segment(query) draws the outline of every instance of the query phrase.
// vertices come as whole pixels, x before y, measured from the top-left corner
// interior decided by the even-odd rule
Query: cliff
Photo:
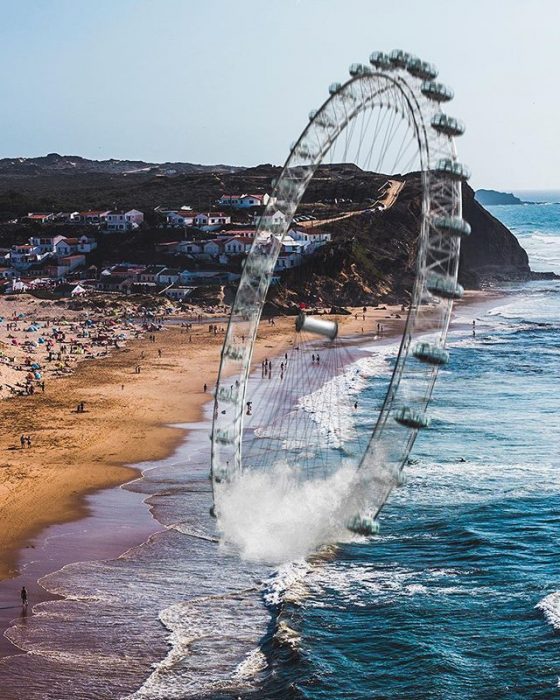
[[[304,266],[284,274],[284,282],[272,292],[272,298],[284,307],[302,301],[309,304],[326,305],[372,304],[405,300],[409,297],[415,275],[417,223],[421,208],[421,190],[418,175],[407,175],[405,185],[395,205],[384,212],[360,216],[321,228],[332,233],[332,241]],[[462,241],[459,276],[460,283],[467,288],[479,288],[483,285],[507,281],[552,277],[552,274],[533,273],[530,269],[527,254],[517,239],[507,228],[476,201],[473,190],[467,184],[463,188],[463,216],[471,224],[472,234]],[[347,188],[348,193],[370,188],[377,175],[360,173]],[[323,195],[318,184],[312,181],[305,197],[308,206]]]

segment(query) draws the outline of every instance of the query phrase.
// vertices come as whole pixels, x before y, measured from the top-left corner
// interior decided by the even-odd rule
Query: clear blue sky
[[[448,111],[466,120],[468,131],[458,142],[461,158],[472,168],[474,187],[560,189],[560,90],[557,77],[560,66],[560,0],[266,0],[0,0],[0,156],[33,156],[56,152],[102,159],[107,157],[247,165],[263,162],[280,163],[306,122],[308,112],[324,100],[329,82],[344,79],[351,61],[366,62],[371,50],[401,47],[439,65],[441,78],[455,89],[456,97]]]

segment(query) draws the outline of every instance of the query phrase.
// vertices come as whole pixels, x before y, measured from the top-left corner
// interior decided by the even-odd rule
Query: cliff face
[[[461,242],[460,282],[467,287],[476,287],[485,282],[529,279],[532,277],[527,254],[515,236],[499,221],[486,210],[475,198],[473,190],[467,184],[463,188],[463,215],[472,227],[472,234]]]
[[[284,274],[281,284],[271,291],[271,298],[285,307],[302,301],[309,304],[342,306],[404,301],[409,297],[416,270],[416,247],[419,215],[421,210],[421,191],[419,178],[413,175],[406,177],[406,183],[393,207],[381,213],[359,215],[352,219],[325,226],[320,229],[332,233],[332,242],[324,247],[305,265]],[[529,279],[546,276],[531,272],[526,252],[512,233],[475,200],[473,190],[466,184],[463,189],[463,215],[472,227],[472,235],[462,240],[459,276],[460,283],[467,288],[477,288],[487,283]],[[324,193],[313,191],[321,185],[312,181],[304,199],[306,207],[318,206]],[[365,177],[362,172],[358,182],[345,182],[341,196],[355,195]]]

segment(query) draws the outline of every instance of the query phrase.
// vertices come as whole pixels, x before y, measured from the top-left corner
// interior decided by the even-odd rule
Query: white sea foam
[[[371,377],[389,373],[390,368],[388,360],[396,354],[398,348],[394,343],[373,348],[374,354],[356,361],[346,366],[342,372],[325,383],[317,390],[301,398],[298,404],[311,418],[316,425],[319,435],[325,440],[329,447],[338,448],[357,438],[355,413],[343,409],[343,405],[350,405],[355,397],[362,391]]]
[[[556,591],[548,595],[536,604],[535,608],[542,611],[547,622],[556,629],[560,629],[560,591]]]
[[[344,525],[361,507],[355,468],[344,466],[327,479],[301,482],[298,478],[298,472],[286,464],[278,464],[268,472],[246,472],[219,496],[219,521],[225,542],[235,547],[243,558],[254,561],[273,563],[282,563],[306,556],[323,544],[343,539],[349,535]]]

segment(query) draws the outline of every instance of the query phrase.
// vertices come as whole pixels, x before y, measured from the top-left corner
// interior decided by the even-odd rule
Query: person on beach
[[[32,443],[31,442],[31,437],[29,434],[26,438],[27,447],[30,448],[31,448]]]
[[[20,594],[22,605],[23,608],[27,608],[28,602],[28,595],[25,586],[23,586],[21,590]]]
[[[26,443],[26,439],[24,435],[22,434],[20,438],[20,444],[22,449],[25,447]]]
[[[207,384],[205,383],[203,387],[203,390],[205,394],[207,391]]]
[[[472,336],[475,337],[476,337],[476,322],[477,321],[473,320],[472,325]]]

